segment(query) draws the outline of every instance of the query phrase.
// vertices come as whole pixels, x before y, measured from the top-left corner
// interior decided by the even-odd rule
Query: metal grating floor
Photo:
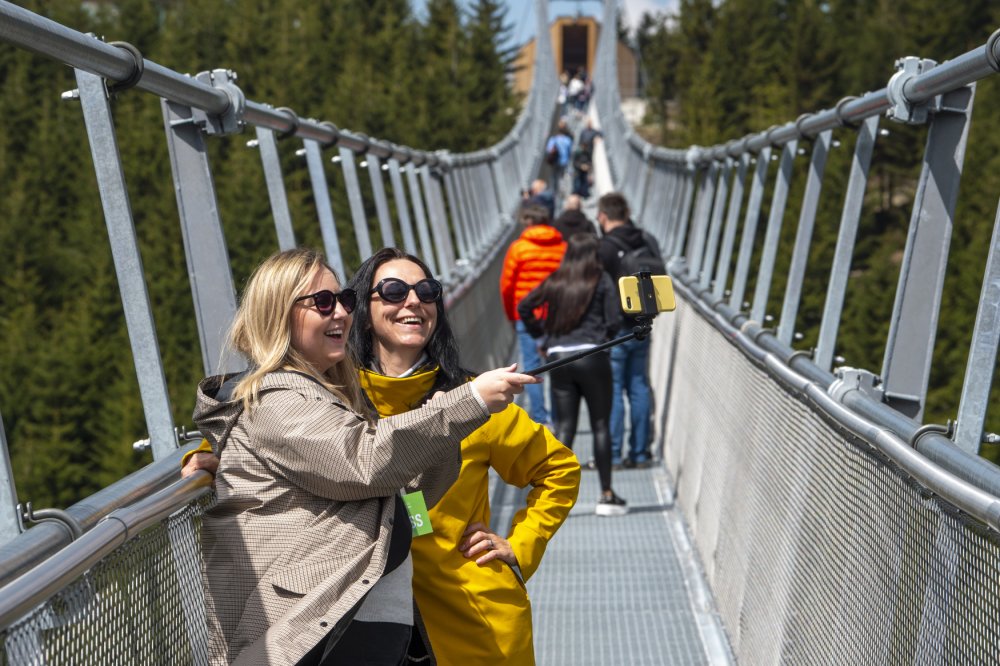
[[[652,469],[615,471],[612,478],[615,491],[629,502],[629,514],[621,517],[599,517],[593,513],[600,489],[596,472],[584,470],[578,502],[569,517],[549,545],[540,569],[528,583],[533,609],[535,650],[538,666],[618,666],[730,664],[730,652],[691,549],[678,508],[673,507],[667,472],[658,466]],[[503,534],[516,510],[523,505],[524,491],[506,486],[496,477],[492,489],[494,527]],[[574,449],[582,463],[591,458],[591,437],[584,413]]]

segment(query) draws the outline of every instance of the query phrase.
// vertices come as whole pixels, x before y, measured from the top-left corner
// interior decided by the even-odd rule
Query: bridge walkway
[[[528,584],[533,607],[535,649],[538,666],[574,665],[685,666],[732,663],[729,649],[680,513],[674,503],[671,482],[659,455],[654,468],[616,470],[613,474],[614,489],[629,502],[629,513],[621,517],[598,517],[594,513],[600,490],[597,472],[584,469],[578,500],[570,515],[548,547],[542,566]],[[491,490],[494,529],[503,534],[516,511],[524,505],[525,490],[508,487],[495,476]],[[597,198],[612,187],[604,148],[599,143],[595,155],[595,185],[583,208],[589,219],[596,220]],[[593,440],[584,404],[574,448],[582,465],[593,458]],[[582,123],[578,117],[572,119],[576,135]],[[562,189],[569,193],[569,172]]]

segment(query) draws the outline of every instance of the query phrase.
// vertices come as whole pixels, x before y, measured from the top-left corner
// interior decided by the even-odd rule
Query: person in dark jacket
[[[596,346],[608,340],[620,327],[622,317],[617,290],[597,257],[598,239],[588,234],[576,234],[569,239],[566,252],[558,269],[519,302],[518,312],[528,332],[540,340],[548,360],[555,360]],[[610,357],[607,351],[601,351],[552,370],[550,377],[551,396],[554,408],[556,438],[571,448],[576,434],[581,396],[587,402],[594,442],[595,461],[602,490],[595,512],[602,516],[624,515],[627,511],[627,502],[612,491],[611,478],[612,474],[609,419],[612,405]],[[535,313],[541,307],[547,313],[543,322]]]
[[[585,233],[597,238],[597,228],[593,223],[581,210],[581,198],[575,194],[567,197],[566,204],[560,216],[553,222],[553,226],[559,231],[565,241],[568,241],[570,237],[578,233]]]
[[[649,448],[651,432],[650,426],[651,392],[648,377],[648,365],[650,342],[648,337],[643,340],[633,340],[613,348],[611,352],[613,387],[611,418],[611,449],[613,466],[646,468],[652,464]],[[629,209],[625,198],[620,193],[612,192],[601,197],[598,202],[597,220],[603,232],[598,252],[604,268],[617,284],[618,278],[622,277],[621,258],[626,251],[621,247],[639,248],[646,242],[642,231],[629,220]],[[629,403],[631,432],[628,457],[623,457],[624,429],[624,398],[627,394]],[[628,334],[637,323],[635,319],[626,315],[619,335]]]

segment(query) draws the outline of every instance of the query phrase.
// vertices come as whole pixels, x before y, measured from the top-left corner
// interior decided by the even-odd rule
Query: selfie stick
[[[612,347],[634,339],[639,340],[645,339],[651,331],[651,316],[641,315],[636,317],[638,324],[630,333],[577,353],[542,365],[522,373],[531,376],[536,376],[553,369],[558,368]]]

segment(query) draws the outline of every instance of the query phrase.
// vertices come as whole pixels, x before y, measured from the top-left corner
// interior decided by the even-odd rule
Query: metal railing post
[[[831,138],[832,130],[825,130],[814,139],[809,171],[802,203],[793,254],[791,261],[787,283],[776,336],[780,342],[791,346],[794,334],[794,330],[811,243],[815,220]]]
[[[330,199],[329,187],[319,142],[311,139],[304,139],[303,143],[314,201],[315,205],[326,257],[341,279],[347,279],[344,262]]]
[[[413,229],[413,224],[409,213],[404,182],[400,172],[400,162],[394,157],[390,157],[387,162],[391,185],[399,223],[403,239],[403,245],[406,252],[412,255],[418,255]]]
[[[958,412],[954,442],[960,449],[973,453],[978,453],[983,442],[985,423],[996,364],[998,344],[1000,340],[1000,205],[998,205],[976,319]]]
[[[435,275],[440,275],[437,262],[434,246],[431,239],[427,215],[424,202],[425,198],[418,177],[418,167],[412,161],[406,168],[407,183],[409,187],[411,200],[414,208],[414,213],[420,246],[420,256],[427,264]],[[421,172],[424,167],[419,167]]]
[[[365,158],[374,199],[381,235],[381,247],[394,247],[396,242],[389,211],[382,173],[382,162],[373,150],[369,150]]]
[[[752,320],[764,322],[778,247],[797,148],[797,140],[793,139],[784,145],[777,178],[773,192],[768,221],[750,316]]]
[[[924,153],[924,159],[913,208],[887,341],[882,373],[885,400],[897,410],[919,421],[922,417],[931,367],[955,210],[961,179],[974,98],[974,86],[970,85],[947,93],[941,98],[941,110],[933,115]]]
[[[346,146],[338,146],[341,167],[343,174],[354,231],[361,261],[363,261],[372,255],[373,251],[360,185],[354,160],[355,154],[354,150]]]
[[[194,122],[191,107],[162,99],[162,107],[180,220],[199,333],[205,375],[242,370],[242,359],[231,357],[223,359],[224,339],[236,313],[236,299],[228,253],[220,219],[214,185],[202,131]]]
[[[771,146],[767,145],[761,148],[756,157],[757,162],[744,221],[739,252],[729,304],[737,310],[743,310],[744,297],[747,284],[750,266],[766,181],[770,160]]]
[[[728,203],[726,224],[723,233],[722,243],[715,270],[713,294],[714,300],[721,301],[724,296],[732,262],[736,235],[739,223],[739,215],[742,205],[745,182],[750,160],[749,152],[744,151],[739,157]]]
[[[815,364],[823,370],[831,370],[837,334],[839,327],[858,226],[879,122],[879,115],[866,118],[859,128],[842,214],[837,244],[833,262],[814,360]]]
[[[715,198],[712,209],[712,215],[710,227],[708,234],[706,249],[699,265],[699,286],[703,289],[708,288],[714,271],[716,258],[722,230],[722,224],[728,191],[729,183],[735,169],[733,160],[726,156],[718,178]]]
[[[172,413],[145,276],[117,142],[111,110],[104,81],[101,77],[79,69],[75,71],[79,94],[114,262],[146,424],[154,459],[163,458],[177,448],[178,442],[174,429]]]
[[[255,127],[257,146],[260,152],[271,209],[277,235],[278,245],[281,251],[295,248],[297,244],[295,238],[282,173],[276,138],[272,129],[261,126]]]

